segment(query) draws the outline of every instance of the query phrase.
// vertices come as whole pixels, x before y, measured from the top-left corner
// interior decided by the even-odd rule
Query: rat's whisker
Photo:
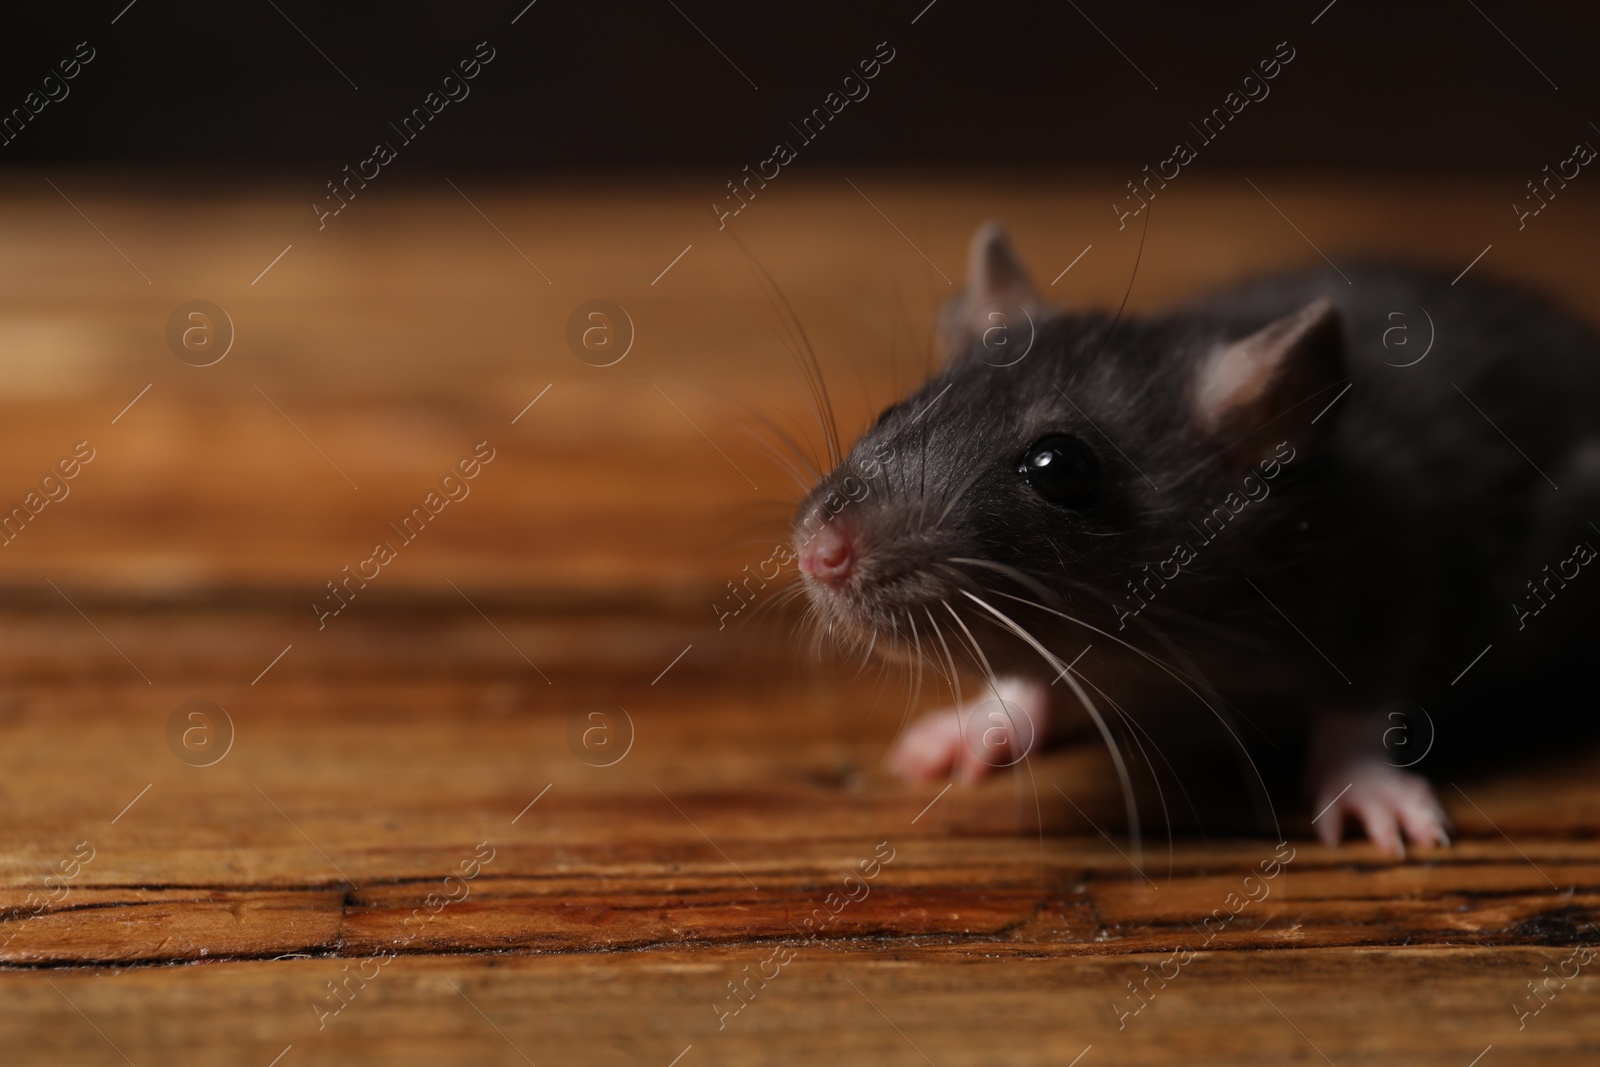
[[[1187,626],[1199,631],[1259,653],[1269,653],[1273,650],[1271,644],[1240,631],[1230,629],[1163,604],[1151,603],[1144,609],[1150,613]]]
[[[800,581],[791,581],[776,592],[772,597],[756,607],[750,617],[751,623],[765,614],[776,612],[804,594],[804,584]]]
[[[783,470],[799,487],[802,494],[807,493],[818,477],[813,473],[809,478],[796,466],[791,457],[747,426],[740,426],[740,430],[756,444],[764,454]]]
[[[948,557],[949,562],[987,569],[1011,578],[1030,591],[1047,600],[1055,600],[1056,596],[1053,592],[1017,568],[987,560],[963,557]]]
[[[918,631],[915,623],[914,612],[908,609],[907,617],[911,632],[916,643],[918,656],[924,667],[930,667],[943,678],[944,676],[944,667],[937,656],[930,655],[922,649]]]
[[[1126,723],[1133,732],[1129,734],[1138,748],[1147,768],[1150,772],[1161,805],[1168,838],[1168,865],[1167,880],[1171,879],[1174,853],[1173,826],[1160,783],[1144,746],[1139,740],[1139,735],[1143,736],[1162,759],[1184,797],[1198,825],[1200,821],[1198,813],[1172,764],[1150,733],[1113,698],[1083,674],[1075,671],[1078,677],[1116,712],[1122,722]]]
[[[1242,719],[1287,760],[1293,760],[1268,734],[1247,717],[1241,715],[1231,706],[1201,669],[1185,651],[1168,637],[1154,622],[1141,616],[1134,621],[1145,630],[1171,655],[1181,671],[1221,705],[1214,713],[1227,728],[1230,736],[1234,739],[1234,751],[1241,773],[1247,772],[1246,762],[1249,758],[1248,751],[1237,736],[1238,721]],[[1276,815],[1272,808],[1271,797],[1263,785],[1258,789],[1250,789],[1257,816],[1267,813],[1276,821]]]
[[[776,424],[771,418],[760,412],[752,409],[752,413],[756,418],[777,440],[803,468],[813,481],[821,477],[821,471],[814,449],[807,440],[805,447],[785,430]],[[795,430],[805,436],[796,423]],[[793,418],[784,413],[792,424]]]
[[[1275,832],[1282,840],[1282,832],[1275,809],[1270,806],[1270,798],[1264,777],[1242,741],[1224,715],[1192,684],[1191,680],[1157,657],[1110,632],[1042,604],[997,591],[996,595],[1048,612],[1076,625],[1101,635],[1127,648],[1177,681],[1208,709],[1222,726],[1247,761],[1263,796],[1267,797]]]
[[[816,630],[819,626],[819,620],[815,604],[808,600],[799,618],[795,620],[791,628],[790,638],[792,644],[797,635],[804,629]]]
[[[878,670],[878,687],[872,705],[874,713],[881,707],[884,694],[887,688],[891,672],[891,663],[887,660],[879,660],[875,662]],[[867,660],[863,669],[874,661]]]
[[[812,394],[832,465],[837,466],[843,458],[834,410],[819,362],[803,325],[783,289],[739,237],[728,230],[729,234],[756,272],[764,293],[788,335],[785,340]]]
[[[1088,683],[1110,703],[1129,726],[1146,740],[1165,765],[1194,819],[1196,828],[1205,836],[1203,824],[1199,812],[1176,769],[1149,731],[1130,714],[1092,683]],[[1171,873],[1169,851],[1169,878]],[[1172,848],[1169,834],[1169,849]]]
[[[754,607],[747,616],[743,616],[734,623],[736,627],[748,625],[764,613],[774,610],[779,605],[788,603],[803,591],[803,582],[790,579]],[[742,614],[742,607],[737,613],[728,614]],[[774,578],[766,580],[772,582],[778,580]],[[763,589],[768,587],[763,585]]]
[[[790,453],[793,457],[814,479],[821,476],[822,470],[814,450],[802,429],[788,413],[782,413],[794,427],[800,438],[806,440],[805,448],[800,444],[800,440],[781,427],[767,414],[746,400],[713,387],[702,387],[725,403],[729,404],[770,432],[777,443]],[[742,426],[747,432],[750,428]]]
[[[917,704],[923,684],[925,668],[925,659],[913,613],[908,609],[905,614],[913,645],[912,669],[910,675],[912,684],[907,703],[906,712],[902,719],[902,728]]]
[[[1148,234],[1148,229],[1151,212],[1147,211],[1142,229],[1135,260],[1123,298],[1113,318],[1091,360],[1097,359],[1110,340],[1122,318],[1142,261],[1142,254]]]
[[[871,661],[871,656],[876,647],[879,632],[877,628],[873,628],[868,645],[863,655],[863,663],[862,668],[864,671]]]
[[[1019,624],[970,591],[962,590],[962,594],[992,615],[1037,652],[1067,683],[1091,717],[1105,742],[1112,759],[1122,788],[1130,831],[1130,843],[1135,867],[1143,873],[1142,846],[1137,801],[1126,762],[1104,716],[1065,664]]]
[[[961,688],[958,668],[949,645],[944,636],[942,630],[929,607],[924,606],[924,610],[942,649],[949,668],[949,673],[947,677],[952,689],[953,702],[958,709],[961,704]]]
[[[980,645],[965,623],[947,601],[940,601],[965,636],[981,668],[995,699],[1003,701],[999,692],[998,680],[987,659]]]
[[[792,415],[785,411],[780,413],[794,428],[797,439],[778,427],[767,417],[758,413],[758,418],[771,428],[781,441],[794,452],[797,459],[814,476],[814,480],[820,479],[823,465],[821,459],[817,456],[814,444]],[[804,448],[799,444],[803,439]]]
[[[724,402],[737,408],[772,434],[778,445],[788,452],[812,481],[802,487],[803,491],[809,490],[811,484],[821,477],[821,468],[810,442],[803,448],[798,441],[763,412],[748,402],[712,388],[710,392]],[[761,441],[747,425],[740,425],[742,431]],[[804,438],[804,434],[796,423],[795,430]],[[793,424],[793,417],[783,414]]]
[[[1171,880],[1174,854],[1173,826],[1159,778],[1138,734],[1130,732],[1127,734],[1137,749],[1156,791],[1159,805],[1161,809],[1166,830],[1168,855],[1168,865],[1167,880]],[[1112,704],[1113,709],[1122,720],[1127,721],[1129,717],[1119,706]]]
[[[983,677],[995,699],[1003,708],[1008,707],[1000,693],[999,681],[980,645],[965,623],[954,609],[946,600],[939,601],[955,621],[980,666]],[[969,715],[976,714],[977,708],[967,708],[957,703],[956,713],[960,736],[965,740]],[[959,772],[960,760],[955,760],[952,765],[951,771],[952,777]]]
[[[801,640],[796,640],[808,629],[813,632],[817,629],[815,611],[815,605],[808,600],[804,609],[795,620],[790,628],[788,645],[792,650],[793,664],[797,670],[801,663],[803,654],[803,644]]]
[[[1206,675],[1181,646],[1169,638],[1167,634],[1151,620],[1136,616],[1134,620],[1136,625],[1146,633],[1171,656],[1175,669],[1210,695],[1221,699],[1215,687]]]
[[[824,643],[832,638],[833,625],[831,618],[823,618],[819,617],[820,624],[817,629],[816,638],[813,645],[813,659],[818,660],[822,659]]]
[[[1042,807],[1036,778],[1031,763],[1032,751],[1024,754],[1020,761],[1028,776],[1029,785],[1033,794],[1037,833],[1039,842],[1041,891],[1047,890],[1046,881],[1045,849]],[[1038,745],[1037,735],[1033,744]]]

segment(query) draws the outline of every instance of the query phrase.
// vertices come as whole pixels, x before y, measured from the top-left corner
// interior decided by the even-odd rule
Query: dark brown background
[[[126,0],[35,6],[9,14],[0,41],[0,106],[10,109],[78,41],[88,39],[100,54],[67,101],[0,153],[0,161],[134,163],[166,169],[319,175],[340,168],[485,38],[501,54],[465,102],[406,154],[408,176],[497,168],[513,172],[689,169],[749,162],[766,155],[787,121],[808,110],[883,39],[900,53],[873,88],[870,119],[843,121],[807,150],[808,164],[935,164],[974,168],[1152,162],[1280,41],[1306,47],[1272,91],[1282,98],[1218,140],[1213,165],[1426,170],[1517,166],[1567,148],[1591,114],[1600,68],[1594,61],[1600,9],[1578,2],[1381,4],[1342,0],[1310,27],[1327,0],[1217,4],[1159,3],[993,4],[940,0],[914,25],[907,24],[928,0],[770,4],[701,0],[611,4],[541,0],[509,27],[526,0],[479,3],[314,4],[301,0],[231,4],[142,0],[111,26]],[[361,88],[354,90],[285,19],[285,14]],[[760,88],[756,90],[685,20],[685,14]],[[1089,23],[1089,18],[1159,86],[1158,91]]]

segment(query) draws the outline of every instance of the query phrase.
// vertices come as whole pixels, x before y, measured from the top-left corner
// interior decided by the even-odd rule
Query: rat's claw
[[[1352,806],[1357,817],[1366,831],[1368,837],[1379,850],[1403,859],[1406,853],[1395,812],[1382,800],[1363,800],[1355,802]]]
[[[1334,810],[1335,799],[1318,804],[1320,813],[1314,822],[1314,828],[1319,840],[1328,847],[1336,847],[1340,842],[1342,835],[1343,819],[1342,814]]]
[[[1399,819],[1405,830],[1407,836],[1415,845],[1445,847],[1450,846],[1449,821],[1426,782],[1419,780],[1421,795],[1401,804],[1398,810]]]
[[[1416,847],[1449,846],[1448,821],[1427,780],[1375,760],[1366,759],[1333,768],[1323,775],[1315,795],[1320,802],[1316,828],[1319,838],[1330,846],[1338,844],[1347,818],[1360,822],[1370,840],[1383,852],[1404,858],[1406,840]]]

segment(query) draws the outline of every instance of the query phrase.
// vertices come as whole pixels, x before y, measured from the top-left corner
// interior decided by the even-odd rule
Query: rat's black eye
[[[1089,503],[1094,497],[1097,484],[1098,466],[1094,453],[1080,440],[1069,435],[1059,434],[1041,438],[1029,447],[1023,457],[1018,469],[1033,489],[1052,502],[1065,507],[1080,507]]]

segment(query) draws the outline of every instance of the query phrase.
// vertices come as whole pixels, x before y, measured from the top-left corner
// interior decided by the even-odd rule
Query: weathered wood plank
[[[972,954],[1121,955],[1202,947],[1232,950],[1399,944],[1559,946],[1600,940],[1586,924],[1600,917],[1599,867],[1555,867],[1567,888],[1530,887],[1516,861],[1429,867],[1428,877],[1372,878],[1321,866],[1292,871],[1258,900],[1242,904],[1247,866],[1224,875],[1181,876],[1133,891],[1119,874],[1063,865],[1055,857],[1042,869],[981,862],[999,849],[931,849],[902,841],[895,868],[869,883],[843,881],[847,867],[815,857],[784,874],[741,864],[759,887],[712,869],[712,861],[672,861],[689,850],[662,849],[660,870],[628,874],[599,863],[579,875],[483,875],[469,886],[445,880],[456,865],[442,866],[436,877],[384,884],[280,889],[86,887],[42,913],[22,888],[1,893],[0,961],[24,965],[98,964],[265,957],[303,951],[352,958],[384,953],[586,953],[773,942],[797,938],[898,945],[913,958],[930,949],[967,947]],[[1382,895],[1383,882],[1406,881],[1409,891]],[[1087,843],[1070,843],[1052,852],[1086,850]],[[954,852],[936,864],[927,852]]]
[[[780,1063],[1475,1063],[1592,1063],[1600,1049],[1592,965],[1530,992],[1600,938],[1600,820],[1594,751],[1457,779],[1441,796],[1459,830],[1456,846],[1395,863],[1362,844],[1331,851],[1307,842],[1306,812],[1282,808],[1295,858],[1272,880],[1245,882],[1275,850],[1220,773],[1186,781],[1199,807],[1168,837],[1148,802],[1143,875],[1130,865],[1115,777],[1098,749],[1074,745],[973,790],[899,786],[878,765],[907,705],[900,679],[856,681],[808,658],[785,616],[719,631],[710,604],[781,529],[797,488],[743,431],[815,426],[766,302],[740,250],[709,232],[704,210],[656,187],[483,190],[477,200],[511,233],[538,234],[546,287],[452,198],[394,190],[329,239],[297,246],[257,288],[248,285],[304,211],[276,196],[136,197],[86,178],[74,196],[149,268],[146,287],[47,188],[0,185],[9,230],[0,251],[0,509],[19,501],[78,440],[97,455],[0,556],[0,1042],[8,1063],[273,1063],[385,1062]],[[784,287],[817,347],[846,436],[921,375],[942,280],[843,183],[826,176],[788,183],[751,214],[741,236]],[[1043,278],[1095,245],[1056,291],[1072,305],[1117,305],[1139,246],[1104,210],[1120,181],[1013,176],[1005,184],[884,179],[873,189],[952,277],[973,224],[1004,216]],[[1282,179],[1273,199],[1330,253],[1426,253],[1453,274],[1504,227],[1504,183]],[[1242,181],[1198,174],[1162,198],[1129,306],[1150,309],[1251,271],[1315,256]],[[1503,241],[1478,269],[1527,278],[1595,318],[1600,205],[1566,200],[1567,224]],[[399,557],[321,629],[310,604],[481,440],[496,457]],[[187,367],[164,350],[170,310],[199,295],[224,304],[237,326],[236,348],[214,368]],[[599,295],[628,308],[639,342],[615,368],[588,367],[564,347],[572,308]],[[236,736],[214,767],[188,766],[168,746],[172,710],[197,697],[227,708]],[[589,766],[570,745],[573,717],[626,710],[634,741],[614,767]],[[778,977],[742,987],[745,1006],[727,988],[792,950]],[[882,843],[894,853],[865,883],[845,881]],[[695,248],[653,287],[659,269],[691,240]]]
[[[0,865],[1,960],[26,965],[265,957],[303,951],[358,957],[381,951],[591,953],[781,941],[814,915],[826,940],[896,943],[909,953],[939,945],[1049,955],[1142,953],[1213,941],[1227,949],[1389,944],[1561,945],[1585,936],[1579,923],[1600,911],[1600,848],[1587,791],[1596,756],[1468,784],[1480,811],[1445,793],[1462,833],[1457,845],[1399,864],[1357,844],[1333,852],[1305,841],[1304,813],[1289,822],[1295,857],[1257,900],[1271,839],[1151,839],[1141,876],[1114,843],[1120,800],[1104,754],[1074,745],[1031,761],[1038,799],[1022,774],[965,790],[905,789],[874,768],[899,714],[857,715],[872,686],[774,687],[761,673],[720,677],[682,665],[671,685],[646,682],[510,681],[458,677],[456,661],[402,683],[282,676],[269,688],[110,686],[62,697],[36,692],[9,719],[0,777],[14,829]],[[187,767],[166,746],[170,710],[198,691],[220,695],[238,727],[233,749],[213,767]],[[631,707],[638,733],[624,760],[605,768],[584,765],[567,743],[572,709]],[[461,900],[413,930],[405,919],[451,891],[444,880],[481,847],[492,855]],[[844,879],[881,843],[894,854],[863,900],[843,907]],[[53,906],[48,878],[83,840],[96,851]],[[1072,788],[1076,809],[1047,786],[1054,780]],[[238,643],[210,618],[219,645]]]
[[[1536,1004],[1525,985],[1567,957],[1566,952],[1523,948],[1312,949],[1293,953],[1210,953],[1194,958],[1134,1016],[1118,1017],[1138,1002],[1129,989],[1167,956],[1126,957],[905,959],[898,946],[803,947],[762,987],[752,981],[741,1012],[726,985],[760,969],[771,946],[590,956],[405,958],[366,968],[366,982],[336,959],[131,969],[114,974],[0,974],[0,1036],[15,1063],[121,1063],[117,1049],[135,1064],[268,1063],[292,1044],[282,1064],[493,1062],[648,1064],[694,1064],[790,1064],[832,1059],[907,1065],[1067,1064],[1092,1046],[1079,1065],[1356,1063],[1461,1067],[1493,1045],[1484,1063],[1587,1064],[1600,1049],[1600,1013],[1590,1010],[1596,991],[1591,964],[1519,1025],[1512,1003]]]

